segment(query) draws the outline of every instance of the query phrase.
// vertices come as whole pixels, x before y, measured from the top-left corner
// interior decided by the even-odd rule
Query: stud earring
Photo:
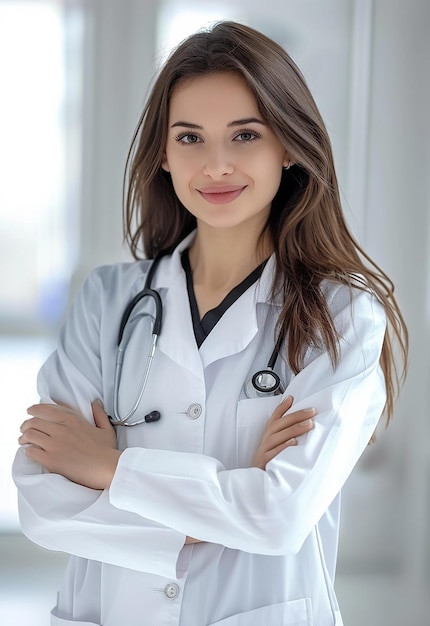
[[[288,161],[288,165],[287,166],[283,166],[283,170],[286,171],[290,169],[291,165],[291,161]]]

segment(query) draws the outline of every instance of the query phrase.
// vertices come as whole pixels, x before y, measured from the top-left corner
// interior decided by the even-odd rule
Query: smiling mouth
[[[204,199],[211,203],[216,204],[222,204],[231,202],[240,196],[246,186],[225,186],[221,187],[208,187],[201,189],[196,189]]]

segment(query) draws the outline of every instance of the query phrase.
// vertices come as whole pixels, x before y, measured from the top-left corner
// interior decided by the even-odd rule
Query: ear
[[[161,167],[164,171],[169,172],[170,172],[170,168],[169,167],[166,153],[163,153],[163,156],[161,162]]]
[[[283,165],[283,167],[287,169],[292,165],[293,165],[293,160],[292,162],[291,158],[287,152],[286,152],[284,156]]]

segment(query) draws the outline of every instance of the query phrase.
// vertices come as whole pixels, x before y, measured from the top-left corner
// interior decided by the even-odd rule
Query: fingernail
[[[293,401],[293,397],[290,395],[288,395],[284,400],[284,402],[291,401],[289,402]]]
[[[309,420],[305,420],[300,423],[301,425],[306,426],[313,424],[313,420],[311,419],[307,419]]]

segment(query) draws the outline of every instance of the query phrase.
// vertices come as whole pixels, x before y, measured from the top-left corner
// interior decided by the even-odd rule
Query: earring
[[[289,159],[288,164],[287,166],[283,166],[283,170],[286,171],[290,169],[291,165],[291,161]]]

